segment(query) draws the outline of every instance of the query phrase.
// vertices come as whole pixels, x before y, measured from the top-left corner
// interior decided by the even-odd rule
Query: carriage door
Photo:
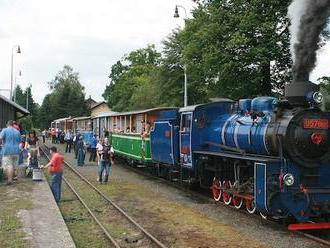
[[[181,164],[185,167],[192,167],[192,163],[191,144],[191,139],[192,119],[192,112],[187,112],[189,113],[183,113],[181,114],[180,135],[180,160]]]

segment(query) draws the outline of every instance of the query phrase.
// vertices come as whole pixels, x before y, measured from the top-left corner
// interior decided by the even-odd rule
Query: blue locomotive
[[[249,213],[253,214],[258,210],[263,217],[268,216],[279,218],[293,217],[298,224],[290,225],[289,229],[308,229],[329,228],[330,224],[322,221],[330,214],[330,149],[329,124],[330,116],[328,112],[321,111],[320,106],[322,99],[318,86],[308,81],[289,84],[286,88],[286,97],[282,101],[272,97],[259,97],[252,99],[242,99],[237,102],[227,99],[220,99],[210,103],[185,107],[180,109],[161,112],[159,118],[153,124],[150,135],[150,147],[153,164],[159,174],[175,176],[186,182],[198,183],[204,187],[211,187],[212,197],[217,201],[221,200],[227,205],[231,204],[238,208],[245,207]],[[314,224],[308,223],[316,218],[319,222]]]

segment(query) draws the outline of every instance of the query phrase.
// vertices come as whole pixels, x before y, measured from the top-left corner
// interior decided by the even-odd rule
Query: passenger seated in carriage
[[[150,122],[146,121],[148,122],[142,121],[142,126],[143,126],[141,135],[143,139],[144,138],[148,136],[149,136],[150,132],[150,126],[151,128]]]

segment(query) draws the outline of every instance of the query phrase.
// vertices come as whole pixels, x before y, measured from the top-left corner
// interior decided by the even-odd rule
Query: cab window
[[[189,113],[190,114],[184,114],[182,115],[181,124],[181,132],[190,132],[192,117],[193,116]]]

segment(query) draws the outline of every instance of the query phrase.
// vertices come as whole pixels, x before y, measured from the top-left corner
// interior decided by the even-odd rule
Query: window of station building
[[[181,132],[190,132],[191,125],[192,119],[192,114],[190,113],[188,114],[184,114],[182,115],[181,124]]]

